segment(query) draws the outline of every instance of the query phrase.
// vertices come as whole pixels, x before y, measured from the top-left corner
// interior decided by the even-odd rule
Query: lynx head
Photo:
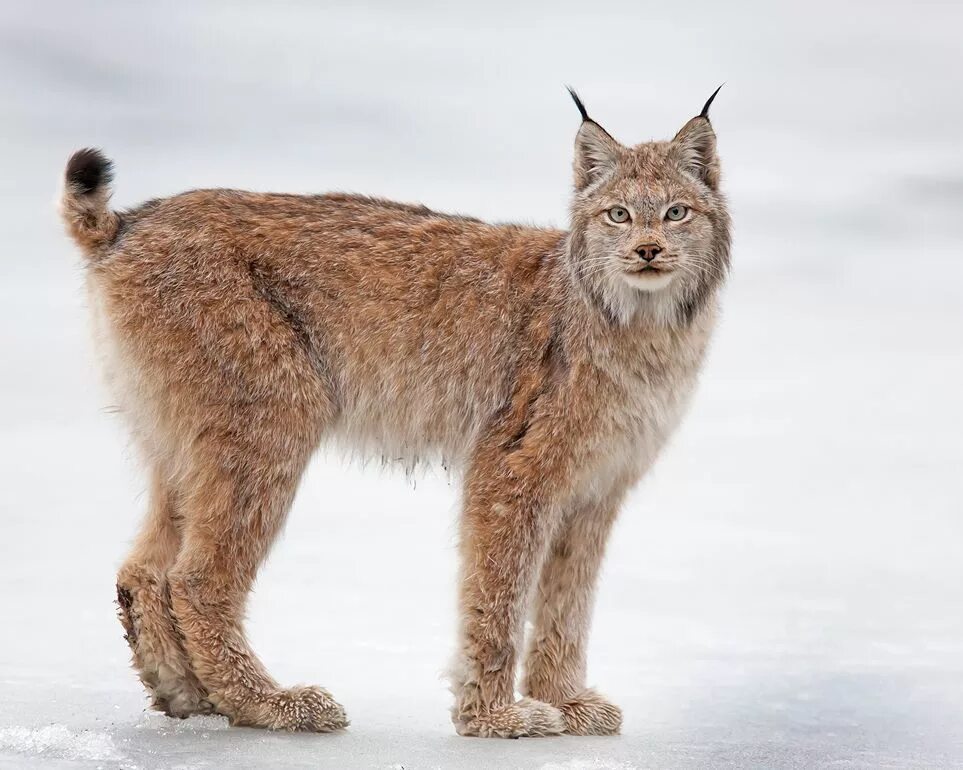
[[[637,319],[662,325],[686,324],[706,305],[729,270],[729,220],[725,200],[719,190],[720,170],[715,137],[707,112],[718,90],[710,98],[700,114],[687,122],[671,141],[649,142],[628,148],[617,141],[589,116],[578,96],[569,90],[584,119],[575,141],[574,179],[575,189],[567,257],[574,277],[589,300],[614,323],[627,324]]]

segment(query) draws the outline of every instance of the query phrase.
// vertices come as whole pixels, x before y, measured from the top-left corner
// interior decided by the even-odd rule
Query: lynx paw
[[[523,698],[517,702],[493,709],[483,716],[458,720],[455,724],[457,733],[464,736],[515,738],[560,735],[566,726],[562,711],[546,703],[529,698]]]
[[[620,732],[622,721],[622,712],[620,708],[609,701],[592,689],[585,689],[559,707],[564,718],[566,735],[614,735]]]
[[[151,698],[151,707],[169,716],[182,719],[195,714],[209,714],[214,710],[207,698],[207,693],[193,672],[182,648],[168,608],[156,580],[128,568],[128,587],[119,584],[117,588],[118,615],[125,631],[125,637],[131,649],[133,665]]]
[[[278,691],[270,695],[261,703],[227,714],[235,725],[258,727],[274,730],[296,732],[331,732],[345,728],[349,723],[343,708],[324,688],[307,686]]]
[[[185,719],[194,715],[206,715],[214,713],[214,708],[203,690],[193,685],[184,677],[166,676],[161,666],[160,674],[156,680],[148,678],[143,672],[141,677],[151,696],[151,708],[174,718]]]

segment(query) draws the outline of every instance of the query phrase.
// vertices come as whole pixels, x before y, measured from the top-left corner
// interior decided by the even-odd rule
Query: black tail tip
[[[67,184],[79,194],[89,194],[104,186],[109,185],[113,178],[113,164],[99,149],[85,148],[74,153],[68,162],[65,174]]]

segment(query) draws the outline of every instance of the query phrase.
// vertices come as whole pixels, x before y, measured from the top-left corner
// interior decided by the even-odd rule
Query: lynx
[[[61,215],[80,248],[108,381],[151,476],[147,520],[117,577],[117,602],[135,668],[156,708],[176,717],[219,712],[234,724],[293,731],[335,731],[349,724],[342,706],[321,687],[281,688],[250,649],[242,627],[246,598],[259,567],[279,533],[306,464],[322,441],[333,438],[363,452],[449,461],[461,482],[459,640],[451,676],[456,732],[474,736],[610,735],[621,730],[621,710],[586,684],[586,652],[594,588],[609,531],[627,492],[650,467],[687,407],[715,324],[718,295],[730,264],[730,228],[709,108],[714,98],[670,140],[623,146],[595,122],[572,90],[582,121],[575,140],[574,187],[568,231],[499,224],[363,196],[262,194],[223,189],[195,190],[119,212],[109,208],[113,166],[98,150],[80,149],[67,164]]]

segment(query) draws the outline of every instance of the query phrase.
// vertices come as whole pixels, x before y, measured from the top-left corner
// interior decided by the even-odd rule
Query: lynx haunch
[[[343,194],[307,196],[199,189],[118,212],[109,208],[111,165],[97,150],[80,150],[68,162],[61,210],[68,231],[81,248],[109,381],[152,477],[149,510],[132,552],[117,575],[118,602],[134,665],[156,708],[176,717],[216,711],[236,724],[297,731],[333,731],[348,725],[344,709],[322,687],[283,688],[271,677],[245,641],[242,612],[255,575],[281,528],[305,466],[320,443],[332,437],[364,451],[396,456],[448,458],[464,483],[460,529],[460,639],[451,673],[453,723],[462,735],[515,737],[561,734],[615,734],[621,727],[621,710],[586,685],[586,652],[594,587],[608,534],[627,491],[644,475],[679,421],[693,390],[716,317],[717,294],[729,267],[730,229],[708,104],[670,140],[624,147],[592,119],[572,92],[583,119],[576,137],[570,228],[566,231],[489,223],[382,200]],[[526,644],[523,631],[526,618],[534,624]]]

